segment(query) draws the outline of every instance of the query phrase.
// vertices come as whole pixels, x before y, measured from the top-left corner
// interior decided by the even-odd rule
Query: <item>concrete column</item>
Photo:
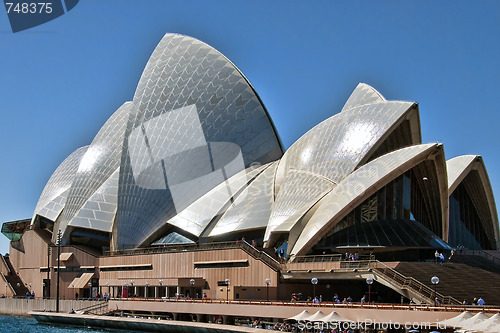
[[[177,320],[178,316],[178,313],[173,313],[173,320]]]
[[[177,292],[176,290],[177,294],[179,294],[181,293],[181,287],[179,286],[177,286]]]
[[[169,295],[169,290],[168,286],[165,286],[165,289],[166,293],[165,295],[168,299]]]
[[[222,316],[223,320],[223,324],[226,325],[228,324],[228,316],[226,315],[224,315]]]
[[[158,298],[158,287],[155,286],[154,289],[154,297],[157,298]]]

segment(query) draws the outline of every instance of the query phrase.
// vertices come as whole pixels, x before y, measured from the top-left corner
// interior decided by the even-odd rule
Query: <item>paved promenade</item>
[[[75,314],[52,313],[42,312],[30,312],[30,315],[36,319],[39,323],[69,325],[73,326],[109,328],[124,330],[151,331],[157,331],[162,332],[166,331],[177,332],[261,332],[269,332],[269,330],[238,326],[228,325],[222,325],[210,323],[180,321],[137,318],[102,316]]]

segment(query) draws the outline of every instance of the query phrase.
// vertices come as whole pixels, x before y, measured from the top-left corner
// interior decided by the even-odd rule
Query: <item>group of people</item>
[[[305,332],[305,330],[300,327],[299,323],[295,321],[293,322],[290,321],[278,322],[273,325],[267,325],[257,320],[250,326],[258,328],[264,328],[269,330],[271,329],[276,331],[289,332]],[[333,328],[330,329],[328,326],[330,326],[325,324],[323,325],[318,325],[321,326],[313,331],[323,333],[353,333],[358,331],[350,328],[345,329]],[[360,333],[364,333],[368,331],[361,330]],[[257,326],[255,325],[257,322]]]
[[[106,292],[105,292],[103,296],[102,297],[103,300],[109,300],[111,297],[111,295]],[[101,297],[100,293],[96,293],[96,294],[92,296],[92,298],[97,299],[101,299]],[[79,295],[77,291],[74,296],[77,301],[79,299]]]
[[[27,291],[26,294],[26,298],[29,299],[33,298],[34,300],[35,296],[35,292],[33,291],[31,292]]]
[[[474,298],[471,304],[473,305],[484,306],[485,304],[485,300],[481,297],[480,296],[478,300],[478,298]],[[464,300],[462,303],[463,305],[467,305],[467,300]]]
[[[357,253],[357,252],[353,254],[349,252],[346,252],[345,255],[345,261],[355,261],[359,260],[359,253]]]
[[[444,262],[445,258],[442,252],[441,253],[436,250],[434,256],[435,256],[436,264],[438,261],[441,265]]]
[[[257,242],[254,240],[251,241],[251,246],[255,248],[257,248]],[[242,236],[241,242],[244,243],[246,242],[245,238],[243,237]],[[236,241],[236,244],[239,244],[240,242],[240,241],[238,238]]]
[[[288,332],[292,331],[295,327],[295,326],[288,322],[278,322],[274,325],[273,329],[279,331],[283,331]]]
[[[349,304],[353,303],[353,299],[349,295],[348,297],[344,297],[342,301],[340,299],[337,293],[336,293],[333,298],[333,303],[340,304],[340,303],[345,304]],[[323,295],[320,295],[313,298],[310,295],[306,300],[306,302],[311,302],[315,304],[318,304],[324,302]],[[301,301],[302,295],[301,293],[294,293],[291,298],[291,302]],[[366,298],[364,295],[360,302],[363,303],[365,302]]]
[[[346,299],[345,296],[341,302],[340,299],[338,296],[338,294],[335,294],[333,298],[333,302],[337,304],[341,304],[339,303],[346,304],[351,304],[353,301],[350,295]]]

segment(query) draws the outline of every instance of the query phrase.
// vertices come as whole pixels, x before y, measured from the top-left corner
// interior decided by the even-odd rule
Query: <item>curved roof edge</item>
[[[261,172],[254,176],[244,190],[245,200],[235,205],[231,205],[227,210],[225,210],[219,220],[214,224],[213,228],[206,228],[204,232],[207,237],[216,237],[227,232],[228,229],[232,232],[240,232],[244,230],[250,230],[260,228],[266,228],[271,211],[271,206],[274,201],[273,185],[275,171],[279,162],[275,161],[264,165]],[[240,194],[235,198],[238,200]]]
[[[277,194],[270,220],[264,240],[272,243],[270,235],[271,231],[284,232],[278,228],[281,223],[294,220],[298,215],[302,215],[314,205],[325,194],[321,191],[301,193],[301,202],[308,202],[307,207],[298,207],[295,186],[286,186],[295,180],[291,170],[297,170],[314,173],[318,177],[323,177],[334,184],[341,183],[346,176],[380,154],[421,143],[421,136],[418,110],[418,106],[415,102],[385,101],[372,87],[360,83],[349,99],[356,99],[356,95],[361,95],[361,105],[353,105],[342,112],[334,115],[315,126],[298,139],[286,152],[279,163],[276,175],[275,190]],[[409,128],[411,133],[399,140],[388,139],[391,135],[396,137]],[[366,91],[377,96],[376,103],[369,99],[362,99]],[[380,122],[373,117],[381,114],[387,115],[387,122]],[[383,144],[387,141],[394,142],[389,149]],[[284,213],[279,210],[283,206],[288,206]],[[356,123],[357,118],[369,120]],[[370,137],[365,142],[359,137]],[[328,168],[317,165],[326,165],[330,163]],[[379,153],[379,147],[383,147]],[[305,199],[308,194],[310,198]],[[349,154],[349,158],[344,157]]]
[[[66,226],[75,222],[71,222],[83,208],[83,207],[95,194],[116,172],[120,166],[125,130],[133,104],[131,101],[127,101],[117,108],[101,127],[89,146],[88,150],[82,158],[73,179],[68,196],[65,208],[62,215],[60,226],[64,236]]]
[[[251,167],[237,173],[215,187],[184,209],[166,221],[159,227],[149,232],[144,238],[140,240],[138,247],[142,247],[147,246],[154,241],[163,230],[171,226],[182,229],[188,234],[199,239],[210,225],[214,218],[221,214],[230,208],[240,204],[245,198],[248,185],[272,163]],[[228,195],[228,190],[232,191],[233,195]]]
[[[371,86],[365,83],[359,83],[351,94],[346,102],[343,107],[341,111],[342,112],[354,107],[380,102],[388,101],[378,91]]]
[[[477,155],[462,155],[453,158],[447,161],[448,179],[448,188],[450,195],[474,167],[474,162],[481,160],[481,156]]]
[[[332,226],[334,222],[338,221],[366,198],[371,195],[384,186],[391,180],[402,174],[420,163],[427,160],[433,160],[437,163],[444,163],[444,157],[441,162],[436,160],[436,155],[444,156],[442,144],[426,144],[407,147],[387,154],[376,159],[361,167],[346,178],[334,189],[322,199],[318,208],[304,228],[290,252],[292,256],[303,255],[313,247],[320,239],[326,230]],[[444,215],[447,216],[447,204],[442,210]]]
[[[215,50],[219,53],[239,72],[242,77],[247,83],[252,90],[255,95],[262,106],[263,109],[274,132],[282,152],[282,157],[286,150],[283,144],[273,120],[272,119],[265,105],[257,92],[251,83],[241,70],[228,58],[223,54],[216,49],[214,47],[214,51]],[[207,45],[211,47],[210,45],[206,44]]]
[[[422,139],[420,121],[418,103],[413,103],[403,115],[393,123],[390,127],[370,150],[366,154],[363,159],[359,162],[358,166],[365,164],[385,141],[405,120],[409,120],[411,135],[411,141],[412,145],[417,145],[422,143]]]
[[[190,38],[196,40],[201,43],[209,47],[213,50],[219,54],[229,62],[232,65],[245,81],[251,89],[254,94],[260,103],[263,109],[274,132],[276,138],[280,147],[282,155],[284,154],[286,150],[283,145],[283,144],[276,127],[265,105],[255,89],[248,79],[238,67],[228,58],[222,53],[215,48],[208,44],[194,37],[178,33],[166,33],[161,39],[159,43],[156,46],[148,60],[139,80],[140,82],[145,72],[147,71],[148,65],[154,52],[155,52],[158,46],[165,37],[169,35],[176,35],[182,37]],[[139,84],[134,93],[134,101],[136,95],[139,88]]]
[[[34,212],[32,220],[32,225],[35,218],[43,208],[47,207],[48,204],[64,194],[65,195],[64,200],[65,200],[74,177],[78,169],[79,164],[89,147],[88,145],[77,149],[68,156],[56,169],[51,176],[43,189]],[[55,215],[57,216],[61,213],[59,212]]]
[[[453,158],[447,161],[448,179],[448,197],[452,194],[458,186],[467,176],[472,171],[478,171],[481,181],[481,186],[483,189],[486,197],[493,228],[496,248],[500,249],[500,232],[498,214],[492,187],[489,178],[482,156],[478,155],[461,155]]]
[[[100,231],[103,232],[112,232],[117,207],[119,166],[112,175],[106,179],[96,191],[82,204],[80,209],[76,212],[74,216],[61,230],[64,234],[68,227],[75,227]]]

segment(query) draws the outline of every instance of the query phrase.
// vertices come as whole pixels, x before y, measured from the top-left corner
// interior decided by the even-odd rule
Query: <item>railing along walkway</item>
[[[16,295],[16,293],[13,287],[9,281],[8,281],[6,276],[2,273],[1,275],[4,283],[5,283],[6,290],[6,294],[3,295],[6,297],[7,297],[7,287],[11,290],[12,294],[12,295]]]
[[[106,300],[96,300],[96,304],[93,304],[89,306],[76,310],[74,310],[78,313],[80,312],[84,314],[90,314],[99,315],[104,313],[108,311],[108,301]]]
[[[2,255],[0,255],[1,259],[2,259],[3,263],[7,270],[7,273],[8,275],[11,274],[11,270],[5,259],[6,258]]]
[[[180,252],[199,251],[221,250],[228,249],[241,249],[254,258],[261,261],[276,270],[280,270],[280,263],[265,252],[257,249],[244,240],[237,240],[239,241],[224,242],[206,243],[198,244],[200,243],[186,244],[164,245],[150,247],[142,249],[119,250],[107,252],[107,255],[112,256],[136,255],[147,254],[170,253]]]
[[[360,302],[348,303],[341,303],[325,302],[317,303],[302,301],[288,301],[272,300],[268,301],[262,300],[236,300],[194,299],[179,299],[174,297],[170,298],[112,298],[111,301],[151,302],[189,303],[196,304],[220,304],[243,305],[270,306],[308,307],[345,308],[375,309],[386,310],[408,310],[431,311],[464,312],[462,311],[493,313],[500,313],[500,306],[455,305],[451,304],[444,304],[436,306],[431,304],[419,304],[421,305],[411,304],[383,303],[367,303],[361,304]]]
[[[370,261],[376,260],[373,255],[362,255],[358,256],[356,260],[349,260],[341,254],[326,254],[324,255],[317,255],[301,256],[297,256],[291,261],[294,263],[325,262],[336,262],[340,261],[347,262]]]
[[[434,298],[437,297],[441,304],[461,304],[461,302],[454,298],[450,296],[446,296],[441,294],[437,292],[435,293],[433,289],[412,277],[405,276],[396,270],[377,260],[376,259],[374,268],[378,274],[382,275],[398,286],[402,289],[410,290],[424,298],[430,303],[434,303]]]
[[[357,257],[357,259],[346,259],[342,254],[328,254],[325,255],[296,256],[288,262],[281,265],[281,271],[286,272],[314,271],[318,269],[318,263],[321,268],[321,271],[335,270],[335,272],[341,272],[339,271],[349,272],[355,269],[369,269],[375,260],[374,255],[362,255]],[[328,263],[339,263],[334,267],[328,266]],[[312,264],[310,266],[306,264]],[[300,269],[296,268],[300,267]]]
[[[377,273],[381,275],[400,288],[412,291],[428,302],[434,304],[434,300],[436,296],[441,304],[462,304],[458,300],[450,296],[446,296],[440,293],[435,293],[433,289],[412,277],[405,276],[396,270],[375,259],[373,255],[359,256],[357,260],[343,260],[344,256],[340,254],[334,254],[330,255],[296,256],[290,264],[311,263],[317,263],[340,262],[340,270],[363,269],[375,269]],[[283,270],[287,270],[289,265],[283,265]]]
[[[238,244],[240,248],[250,255],[256,259],[261,261],[277,271],[280,270],[281,266],[279,262],[270,256],[265,252],[264,251],[260,251],[246,242],[247,241],[243,241]]]

